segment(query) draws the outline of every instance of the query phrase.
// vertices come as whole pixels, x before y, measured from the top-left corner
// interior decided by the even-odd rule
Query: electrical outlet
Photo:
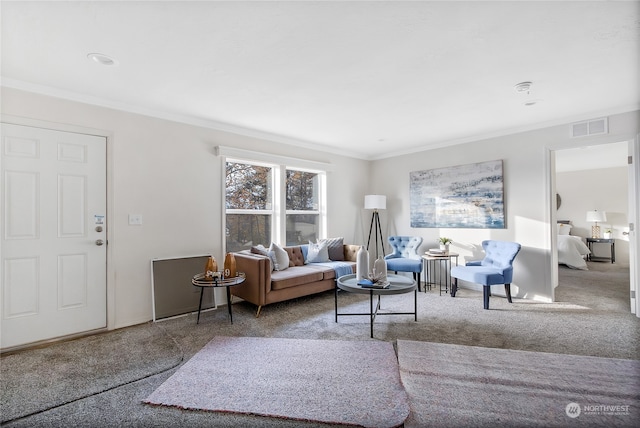
[[[142,214],[129,214],[128,219],[129,225],[142,225],[143,223],[143,218]]]

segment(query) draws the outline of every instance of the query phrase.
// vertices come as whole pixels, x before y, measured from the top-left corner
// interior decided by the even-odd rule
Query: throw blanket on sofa
[[[338,278],[341,276],[348,275],[353,273],[352,269],[351,264],[343,262],[337,261],[331,261],[332,262],[309,263],[312,265],[317,265],[329,267],[335,270],[336,278]]]
[[[341,276],[348,275],[353,273],[352,269],[351,264],[339,261],[331,261],[327,262],[322,262],[312,263],[310,264],[325,266],[334,269],[336,277],[337,279]],[[308,245],[304,244],[300,246],[305,260],[307,260],[308,254]]]

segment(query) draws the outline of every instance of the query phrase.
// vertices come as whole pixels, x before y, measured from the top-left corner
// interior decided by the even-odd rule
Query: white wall
[[[515,262],[514,277],[512,291],[517,291],[517,296],[548,301],[552,300],[557,270],[552,261],[552,241],[550,224],[555,222],[555,205],[554,170],[551,160],[551,150],[594,144],[631,140],[638,133],[640,122],[638,111],[609,117],[609,134],[601,137],[570,138],[570,124],[557,126],[464,144],[374,161],[372,165],[372,182],[370,191],[388,195],[384,235],[401,234],[422,236],[424,240],[422,250],[435,247],[439,236],[447,236],[454,240],[450,250],[462,254],[461,262],[478,257],[477,249],[483,239],[519,241],[523,247]],[[411,228],[409,217],[409,172],[487,161],[503,159],[506,229],[441,229]],[[495,292],[501,292],[497,286]]]
[[[30,93],[2,87],[0,108],[4,118],[50,122],[54,129],[81,127],[97,130],[108,136],[109,156],[109,204],[108,235],[109,240],[108,317],[109,328],[117,328],[148,321],[152,318],[150,283],[150,259],[208,253],[222,257],[222,224],[221,163],[212,150],[218,145],[330,163],[334,166],[328,177],[328,236],[345,236],[346,243],[366,244],[371,213],[363,209],[364,194],[378,193],[387,195],[387,209],[381,213],[384,237],[390,234],[415,234],[425,237],[424,249],[435,246],[437,237],[443,235],[454,238],[453,250],[469,258],[483,239],[515,240],[523,244],[523,249],[516,262],[513,290],[519,297],[551,300],[555,268],[552,264],[550,222],[555,222],[554,181],[551,177],[550,150],[575,147],[581,144],[599,144],[633,139],[640,130],[638,112],[610,116],[608,136],[575,140],[568,139],[570,125],[554,127],[369,162],[218,131]],[[455,229],[412,229],[409,224],[409,172],[484,161],[504,159],[506,230]],[[144,215],[143,226],[128,226],[128,213]]]
[[[591,227],[593,223],[586,221],[586,212],[596,209],[606,212],[607,221],[601,224],[601,237],[606,227],[611,227],[615,241],[616,264],[629,265],[629,241],[627,235],[623,235],[623,231],[628,231],[628,169],[623,167],[556,173],[556,188],[562,199],[561,205],[557,212],[557,219],[571,220],[572,224],[571,234],[585,238],[591,236]],[[609,246],[605,244],[595,244],[593,248],[595,256],[610,256]]]
[[[108,136],[109,155],[108,246],[108,328],[117,328],[152,320],[150,259],[212,253],[219,259],[223,257],[221,161],[214,153],[214,147],[219,145],[331,163],[334,169],[327,176],[328,196],[328,236],[343,236],[348,244],[359,239],[361,207],[366,188],[369,166],[368,162],[306,149],[302,150],[281,144],[208,129],[10,89],[2,88],[1,109],[3,120],[50,122],[51,128],[90,128]],[[128,226],[129,213],[143,215],[143,226]],[[217,296],[218,302],[224,302],[224,292]]]

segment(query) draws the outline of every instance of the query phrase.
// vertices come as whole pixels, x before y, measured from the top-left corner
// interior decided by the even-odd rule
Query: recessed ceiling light
[[[86,57],[101,65],[110,66],[114,66],[118,65],[118,61],[111,57],[107,55],[99,53],[89,53]]]

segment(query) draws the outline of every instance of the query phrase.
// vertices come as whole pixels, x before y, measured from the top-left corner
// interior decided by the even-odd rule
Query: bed
[[[557,239],[558,263],[574,269],[589,270],[584,257],[590,253],[590,249],[586,246],[582,237],[570,235],[571,228],[570,221],[558,221],[558,234]]]

